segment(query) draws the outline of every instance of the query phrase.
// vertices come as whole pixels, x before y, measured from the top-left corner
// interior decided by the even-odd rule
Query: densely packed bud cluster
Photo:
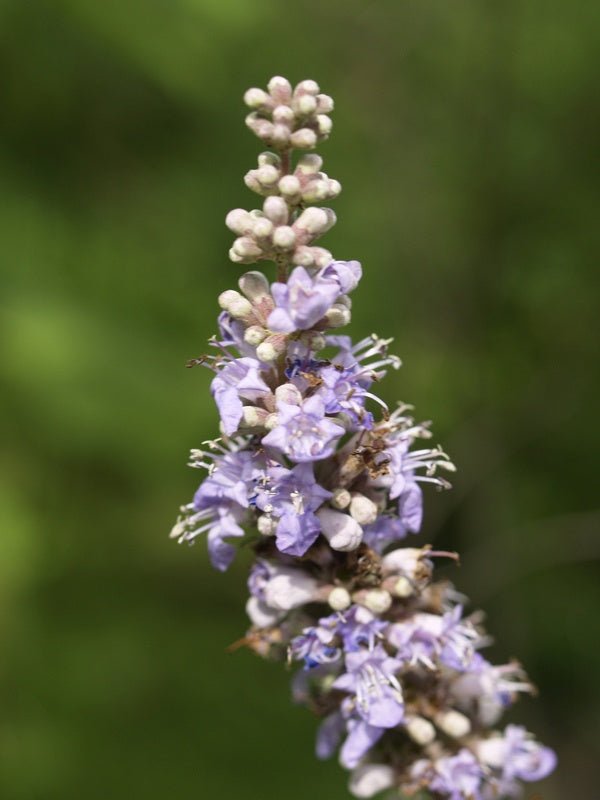
[[[238,235],[230,256],[241,263],[271,258],[277,265],[277,280],[271,282],[259,271],[246,272],[238,281],[239,289],[220,294],[219,334],[211,340],[215,353],[193,360],[214,370],[211,390],[221,417],[221,437],[192,452],[190,465],[208,472],[190,504],[183,506],[171,536],[190,543],[206,532],[210,558],[216,569],[227,570],[242,538],[252,544],[256,558],[249,575],[247,611],[252,625],[243,642],[262,656],[302,663],[293,680],[293,697],[321,717],[316,754],[323,759],[338,751],[341,764],[351,772],[349,789],[357,797],[370,797],[386,789],[453,800],[490,800],[519,796],[521,781],[536,781],[552,771],[556,757],[518,725],[492,730],[504,709],[531,686],[518,663],[494,666],[479,653],[489,641],[476,614],[464,615],[464,599],[449,582],[433,580],[433,558],[456,558],[428,547],[398,547],[400,541],[421,528],[423,485],[449,486],[439,471],[453,471],[453,465],[440,447],[414,447],[416,441],[431,437],[427,424],[416,424],[403,404],[391,412],[372,389],[389,368],[399,368],[400,360],[388,352],[390,341],[372,335],[357,343],[330,331],[350,322],[350,295],[362,276],[357,261],[339,261],[310,243],[336,221],[331,210],[306,206],[336,196],[341,186],[321,172],[321,158],[305,154],[292,166],[291,147],[311,147],[329,133],[332,102],[313,81],[303,81],[294,90],[284,78],[272,78],[268,92],[251,88],[244,99],[255,111],[247,120],[252,130],[280,152],[260,155],[258,169],[247,173],[247,186],[266,197],[262,211],[231,211],[226,225]]]

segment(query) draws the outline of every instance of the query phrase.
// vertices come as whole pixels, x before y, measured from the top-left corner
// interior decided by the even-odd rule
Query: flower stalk
[[[445,474],[455,470],[443,448],[415,446],[432,435],[427,424],[415,422],[405,404],[391,411],[373,389],[389,369],[399,369],[400,359],[389,352],[390,341],[373,334],[356,343],[336,331],[351,321],[351,295],[363,276],[358,261],[340,261],[315,242],[337,222],[327,203],[339,194],[341,185],[322,171],[322,158],[309,151],[330,135],[333,101],[311,80],[295,86],[276,76],[265,90],[254,88],[245,93],[248,126],[269,148],[245,177],[246,185],[262,198],[261,209],[230,211],[225,222],[236,237],[229,254],[235,264],[275,262],[275,281],[256,269],[242,274],[237,288],[220,294],[219,334],[210,341],[214,354],[195,360],[215,372],[210,388],[220,415],[220,437],[192,451],[190,465],[207,473],[190,503],[183,506],[171,536],[184,543],[206,534],[211,563],[224,572],[236,556],[235,540],[251,540],[254,556],[248,581],[249,597],[246,608],[252,626],[241,642],[261,656],[302,665],[293,678],[293,698],[321,718],[315,751],[320,759],[338,753],[341,765],[351,772],[348,789],[357,797],[371,797],[384,790],[451,800],[492,800],[520,795],[522,782],[543,779],[555,766],[555,755],[518,725],[494,729],[504,710],[532,687],[518,663],[493,666],[480,652],[489,641],[477,614],[464,614],[464,599],[449,582],[434,579],[434,558],[457,558],[456,554],[400,544],[421,529],[424,485],[449,488]],[[293,150],[304,151],[294,163]]]

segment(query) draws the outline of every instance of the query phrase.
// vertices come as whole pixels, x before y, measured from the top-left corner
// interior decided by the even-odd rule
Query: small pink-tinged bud
[[[256,171],[256,176],[260,183],[266,186],[274,185],[279,180],[280,174],[279,170],[274,165],[266,164],[259,167]]]
[[[257,300],[270,294],[270,288],[267,278],[261,272],[255,271],[250,271],[243,274],[239,279],[238,284],[241,291],[251,300]]]
[[[273,130],[270,139],[276,146],[283,148],[287,146],[290,140],[290,130],[288,125],[283,123],[277,123],[273,126]]]
[[[259,167],[267,165],[275,166],[278,170],[281,164],[281,160],[279,156],[271,151],[265,151],[258,155],[258,161]]]
[[[246,105],[253,109],[257,109],[270,106],[272,101],[268,94],[261,89],[257,88],[249,88],[244,95],[244,101]]]
[[[311,250],[312,251],[315,264],[318,267],[325,267],[330,264],[333,259],[331,252],[323,248],[319,247],[312,247]]]
[[[304,149],[308,149],[314,147],[317,142],[317,136],[315,132],[308,128],[301,128],[291,134],[290,140],[293,147]]]
[[[242,263],[245,261],[244,257],[240,256],[233,248],[230,248],[228,255],[231,261],[232,261],[236,263]]]
[[[300,246],[293,252],[292,260],[295,265],[307,267],[314,266],[315,262],[313,251],[313,248],[306,246]]]
[[[267,141],[270,139],[273,129],[273,124],[269,121],[260,117],[254,112],[253,112],[246,117],[246,125],[260,138]]]
[[[253,239],[247,236],[236,239],[232,248],[234,252],[243,258],[256,258],[262,254],[262,250]]]
[[[296,171],[304,175],[310,175],[318,173],[321,169],[324,160],[317,154],[306,154],[301,156],[297,163]]]
[[[309,80],[304,80],[297,84],[294,90],[294,94],[296,97],[300,96],[304,94],[314,95],[318,95],[320,89],[317,83],[313,80],[307,79]]]
[[[287,225],[289,213],[288,207],[283,198],[276,196],[267,197],[263,205],[263,213],[276,225]]]
[[[289,127],[294,122],[295,116],[293,109],[287,105],[277,105],[272,114],[274,122],[283,124]]]
[[[296,234],[292,227],[281,225],[276,228],[272,237],[273,244],[278,248],[285,250],[290,250],[294,248],[296,243]]]
[[[352,773],[349,784],[349,790],[355,797],[362,798],[369,798],[393,786],[395,781],[394,772],[391,766],[381,764],[367,763],[355,769]]]
[[[294,227],[300,230],[305,230],[310,234],[314,236],[322,234],[332,225],[330,216],[325,208],[311,207],[304,210],[295,222]]]
[[[225,218],[225,224],[231,231],[239,236],[243,236],[252,229],[253,222],[251,216],[246,210],[238,208],[230,211]]]
[[[292,95],[292,88],[290,82],[282,76],[274,76],[269,82],[267,87],[270,95],[277,104],[284,104],[290,102]]]
[[[328,95],[324,94],[317,95],[318,111],[321,114],[330,114],[334,109],[334,103],[333,98]]]
[[[358,547],[362,540],[363,532],[359,524],[350,515],[328,508],[321,508],[317,513],[322,528],[322,532],[333,549],[346,552],[354,550]]]
[[[314,180],[310,181],[302,193],[302,196],[305,201],[311,203],[326,200],[330,196],[329,191],[329,186],[327,181],[320,179],[322,180]]]
[[[275,396],[277,401],[281,401],[291,405],[299,405],[302,401],[302,394],[298,388],[293,384],[290,383],[286,383],[279,386],[275,389]]]

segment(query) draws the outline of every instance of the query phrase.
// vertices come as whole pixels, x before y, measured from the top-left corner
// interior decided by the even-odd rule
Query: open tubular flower
[[[480,652],[489,641],[476,615],[464,614],[464,600],[447,581],[434,581],[434,558],[455,558],[455,554],[399,544],[421,529],[425,486],[450,487],[445,476],[455,468],[441,447],[416,444],[431,437],[428,425],[416,423],[405,404],[390,410],[373,388],[400,360],[388,351],[391,341],[373,334],[356,343],[334,331],[351,321],[351,294],[363,276],[359,262],[340,261],[315,242],[337,222],[334,212],[321,204],[336,198],[342,187],[322,171],[322,158],[306,151],[294,162],[293,149],[310,150],[330,135],[333,101],[310,79],[293,86],[284,78],[274,77],[266,90],[251,88],[243,97],[250,110],[246,125],[270,148],[244,178],[248,187],[263,198],[261,209],[230,211],[225,222],[236,237],[229,254],[234,263],[276,262],[275,275],[247,270],[219,299],[218,333],[210,342],[214,352],[189,363],[205,365],[215,373],[210,388],[220,416],[220,437],[192,451],[190,465],[207,473],[190,503],[183,506],[171,536],[189,544],[206,534],[210,559],[219,571],[229,568],[240,539],[251,544],[255,558],[250,570],[247,612],[252,625],[244,641],[261,656],[297,663],[292,696],[321,717],[315,750],[321,759],[339,753],[340,765],[351,771],[348,790],[357,797],[371,797],[386,790],[452,800],[489,800],[519,796],[522,782],[540,780],[555,767],[556,756],[521,727],[492,728],[518,695],[532,688],[519,664],[492,665]]]

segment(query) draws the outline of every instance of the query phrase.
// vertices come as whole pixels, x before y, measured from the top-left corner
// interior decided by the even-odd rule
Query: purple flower
[[[278,425],[262,439],[263,445],[277,449],[294,461],[299,462],[315,461],[327,458],[333,454],[337,441],[345,432],[344,428],[332,420],[325,417],[324,404],[320,397],[313,396],[296,406],[283,402],[278,402]]]
[[[258,360],[247,357],[233,359],[219,370],[211,385],[211,391],[218,407],[223,425],[224,432],[228,435],[235,433],[241,420],[243,412],[242,398],[255,403],[261,398],[269,395],[271,391],[260,375],[261,364]]]
[[[290,470],[278,465],[267,469],[259,482],[256,497],[256,505],[264,512],[275,517],[278,521],[276,532],[276,543],[279,550],[289,555],[302,556],[313,543],[319,534],[321,527],[315,512],[332,494],[317,484],[314,475],[312,463],[300,463]]]
[[[359,717],[353,716],[347,720],[348,735],[340,751],[340,762],[346,769],[354,769],[359,763],[366,753],[378,742],[385,732],[385,728],[372,725],[369,724]]]
[[[454,756],[438,759],[433,763],[425,761],[416,762],[411,773],[413,778],[417,778],[426,783],[429,790],[440,794],[449,800],[478,800],[481,796],[479,791],[484,774],[483,768],[475,756],[468,750],[463,748]]]
[[[304,267],[299,266],[292,271],[287,283],[273,283],[271,289],[276,306],[269,316],[268,323],[270,330],[281,333],[290,333],[297,330],[307,330],[313,327],[325,314],[340,295],[340,285],[337,280],[324,278],[320,275],[311,276]]]
[[[364,542],[378,553],[382,553],[385,548],[391,543],[402,539],[406,536],[407,528],[398,517],[384,515],[380,515],[375,522],[363,527],[364,537]]]
[[[377,645],[371,650],[360,650],[346,654],[345,660],[347,672],[336,679],[333,688],[354,694],[356,711],[367,725],[379,728],[391,728],[396,726],[402,721],[404,714],[404,705],[401,687],[394,674],[402,666],[400,661],[389,656],[381,646]]]
[[[346,413],[356,425],[360,425],[363,429],[371,429],[373,424],[373,417],[371,413],[366,411],[364,407],[366,397],[371,395],[366,391],[364,376],[351,369],[339,369],[334,366],[326,366],[317,373],[322,382],[316,393],[323,401],[325,405],[325,411],[329,414]]]
[[[537,781],[546,777],[556,767],[556,755],[551,749],[543,746],[534,740],[523,726],[510,725],[505,728],[504,736],[493,736],[479,743],[477,748],[478,758],[500,775],[494,783],[499,795],[518,796],[520,792],[518,780],[529,781]]]
[[[354,260],[350,261],[333,261],[317,273],[318,277],[331,281],[335,281],[338,285],[341,294],[346,294],[354,290],[357,286],[362,276],[362,268],[360,262]]]

